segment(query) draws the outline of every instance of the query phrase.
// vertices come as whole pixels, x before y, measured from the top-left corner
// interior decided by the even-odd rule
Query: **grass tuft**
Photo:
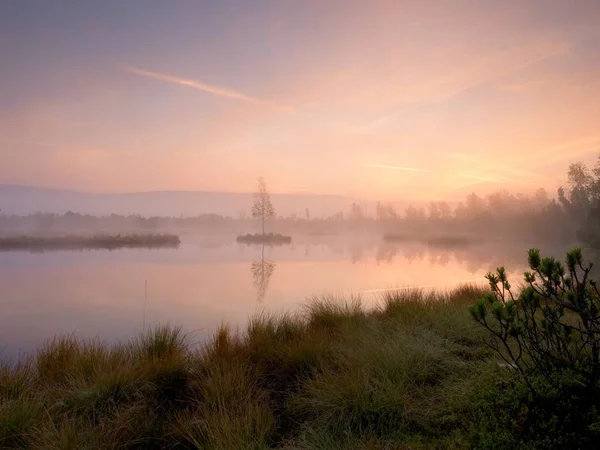
[[[494,384],[480,380],[496,378],[497,366],[481,341],[481,332],[469,315],[467,305],[476,301],[484,292],[477,286],[462,286],[452,291],[435,293],[419,290],[387,291],[377,308],[366,309],[358,298],[342,299],[330,296],[311,300],[300,315],[257,315],[242,332],[221,325],[209,342],[193,348],[179,328],[166,325],[152,328],[130,342],[109,347],[98,341],[84,341],[66,335],[47,342],[35,355],[21,365],[0,367],[0,448],[81,448],[284,449],[469,448],[474,420],[469,404],[485,404],[478,393]]]
[[[170,359],[183,356],[186,352],[186,346],[185,337],[180,327],[173,327],[166,325],[164,326],[156,326],[147,330],[142,333],[141,337],[134,341],[133,348],[133,352],[139,359],[158,360]]]

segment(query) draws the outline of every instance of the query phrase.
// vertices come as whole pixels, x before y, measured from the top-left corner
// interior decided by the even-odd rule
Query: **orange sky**
[[[500,2],[491,0],[375,1],[340,0],[292,2],[263,0],[208,2],[108,1],[85,5],[64,0],[42,3],[26,0],[0,5],[0,49],[2,85],[0,89],[0,183],[48,186],[102,192],[183,189],[253,191],[256,178],[263,174],[273,191],[345,194],[380,200],[457,198],[472,190],[483,193],[500,188],[529,192],[543,185],[552,191],[563,181],[568,163],[578,160],[593,162],[600,149],[600,1],[537,0]]]

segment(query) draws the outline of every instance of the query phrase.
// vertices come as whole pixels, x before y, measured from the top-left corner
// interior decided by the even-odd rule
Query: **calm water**
[[[245,324],[249,316],[264,310],[278,312],[296,310],[313,295],[360,293],[366,304],[375,303],[384,289],[406,286],[432,288],[448,288],[463,282],[485,282],[483,277],[487,271],[503,264],[513,273],[523,273],[527,246],[482,245],[458,251],[433,249],[418,245],[385,246],[378,239],[296,237],[294,245],[274,248],[236,244],[232,236],[211,237],[183,236],[179,249],[25,253],[0,253],[0,357],[13,359],[36,348],[42,341],[59,333],[73,333],[82,337],[100,337],[108,342],[125,339],[137,334],[146,326],[159,322],[178,324],[200,341],[223,321],[234,326]]]

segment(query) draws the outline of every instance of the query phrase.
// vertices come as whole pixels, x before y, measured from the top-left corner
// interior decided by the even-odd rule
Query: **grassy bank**
[[[97,342],[83,342],[71,337],[56,338],[18,366],[0,365],[0,448],[55,449],[315,449],[319,450],[432,449],[533,449],[594,448],[600,434],[597,393],[573,385],[571,376],[566,382],[567,390],[549,386],[543,378],[532,379],[538,396],[534,399],[512,369],[482,343],[488,332],[471,317],[468,308],[488,291],[474,286],[464,286],[448,293],[415,291],[387,292],[376,309],[365,310],[358,301],[340,301],[330,298],[312,300],[299,316],[256,316],[241,333],[222,326],[207,344],[196,345],[178,329],[166,326],[150,330],[129,343],[110,346]]]
[[[505,372],[481,342],[483,330],[469,317],[468,306],[483,294],[482,289],[466,286],[448,293],[396,292],[387,294],[380,307],[366,312],[357,301],[313,300],[301,316],[255,317],[243,333],[221,328],[207,345],[193,346],[178,328],[163,327],[155,329],[126,344],[109,346],[96,342],[82,342],[70,337],[58,338],[42,347],[37,355],[15,367],[4,366],[0,371],[0,448],[74,448],[299,449],[371,449],[468,448],[482,444],[488,433],[477,425],[487,408],[483,395],[495,386],[490,380],[501,381]]]
[[[100,234],[102,235],[83,236],[79,235],[57,236],[32,236],[24,235],[16,236],[0,237],[0,251],[39,251],[64,250],[103,249],[109,250],[121,248],[175,248],[180,244],[180,240],[178,236],[169,234],[120,234],[112,235]]]

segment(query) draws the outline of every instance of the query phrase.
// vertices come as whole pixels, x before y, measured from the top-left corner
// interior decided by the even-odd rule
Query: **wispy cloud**
[[[386,126],[392,122],[400,113],[393,113],[380,116],[362,125],[355,127],[354,131],[369,133],[374,133],[378,132],[381,128]]]
[[[18,139],[7,137],[0,137],[0,141],[7,142],[12,144],[23,145],[42,147],[55,148],[60,146],[55,143],[25,139]]]
[[[462,174],[458,174],[459,177],[478,181],[487,182],[495,182],[502,181],[501,179],[496,177],[487,176],[483,176],[470,174],[460,173]],[[503,181],[506,181],[505,178]]]
[[[461,190],[461,189],[486,183],[497,183],[501,181],[507,182],[504,180],[500,180],[499,178],[488,176],[481,176],[470,174],[466,174],[462,173],[457,175],[460,178],[471,180],[464,183],[453,184],[453,191]]]
[[[467,60],[457,69],[428,78],[405,89],[406,96],[401,98],[398,105],[399,111],[375,117],[361,126],[357,127],[357,131],[372,132],[386,126],[399,116],[405,105],[409,104],[422,106],[445,102],[451,100],[472,89],[486,85],[495,85],[502,80],[518,73],[523,70],[557,56],[565,55],[570,49],[569,45],[561,41],[554,41],[549,39],[548,42],[536,42],[526,46],[520,45],[487,54],[475,61]]]
[[[514,165],[507,165],[501,161],[493,160],[490,162],[489,158],[478,158],[474,155],[458,152],[448,154],[451,157],[465,162],[469,162],[473,168],[473,166],[477,167],[477,171],[483,174],[487,174],[495,180],[502,181],[513,181],[528,184],[536,184],[543,183],[548,181],[547,177]],[[502,175],[497,175],[498,170],[522,178],[516,179]]]
[[[565,142],[530,153],[521,157],[512,159],[510,163],[526,161],[534,159],[536,163],[543,166],[552,164],[567,160],[572,160],[575,158],[599,152],[600,150],[600,135],[593,135]]]
[[[459,173],[457,177],[467,179],[472,181],[466,183],[459,186],[461,188],[486,183],[508,183],[517,184],[538,185],[538,183],[533,181],[515,178],[482,173],[483,174]]]
[[[433,172],[433,170],[427,169],[418,168],[402,166],[391,165],[375,164],[365,164],[366,167],[385,169],[396,170],[414,172]]]
[[[127,72],[141,76],[155,79],[195,89],[214,95],[251,103],[271,107],[282,111],[293,112],[292,108],[267,100],[259,98],[225,87],[208,84],[198,80],[189,79],[167,74],[147,70],[124,64],[123,69]]]
[[[450,88],[442,92],[440,96],[429,101],[430,103],[448,100],[468,90],[481,85],[495,83],[522,70],[540,63],[554,57],[565,55],[571,47],[565,42],[548,39],[548,41],[534,42],[527,46],[519,45],[510,48],[486,55],[474,63],[466,65],[454,72],[438,80],[440,85]]]

